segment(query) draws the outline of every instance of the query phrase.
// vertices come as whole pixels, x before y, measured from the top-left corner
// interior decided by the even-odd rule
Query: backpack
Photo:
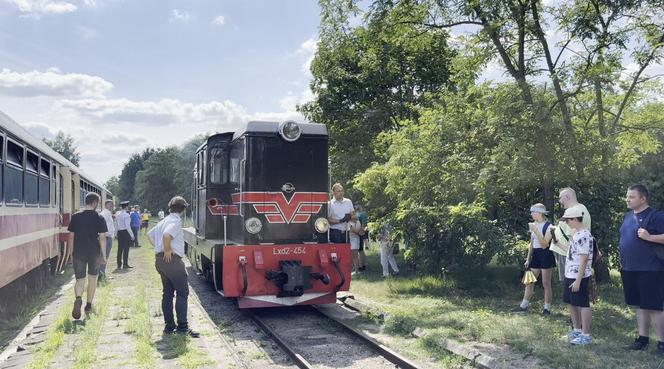
[[[544,238],[546,237],[546,233],[548,229],[551,224],[550,222],[546,221],[543,227],[542,232],[542,237]],[[549,246],[551,242],[552,241],[549,241]],[[544,246],[543,244],[542,246]]]

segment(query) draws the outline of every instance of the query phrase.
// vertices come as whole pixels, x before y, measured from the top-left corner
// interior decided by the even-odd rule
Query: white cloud
[[[311,38],[304,41],[299,47],[296,52],[297,55],[301,55],[305,57],[305,60],[301,67],[303,73],[308,76],[310,73],[310,66],[314,58],[318,48],[318,44],[319,40],[314,38]]]
[[[178,9],[174,9],[171,11],[171,15],[169,19],[170,23],[181,22],[187,22],[190,20],[191,16],[187,11],[182,11]]]
[[[36,71],[21,73],[6,69],[0,70],[0,94],[12,96],[48,96],[71,97],[102,97],[113,88],[113,84],[100,77],[75,73],[65,74],[55,68],[51,68],[44,72]]]
[[[225,24],[225,18],[223,15],[219,15],[212,20],[212,24],[217,26],[221,26]]]
[[[248,115],[242,106],[229,101],[214,101],[203,103],[192,103],[184,102],[174,99],[163,99],[156,101],[135,101],[127,99],[85,99],[75,100],[68,99],[59,101],[58,105],[62,108],[73,111],[81,115],[94,118],[99,122],[108,124],[133,123],[155,126],[163,126],[176,124],[199,123],[205,123],[222,126],[232,124],[237,124],[245,119]]]
[[[37,122],[29,122],[23,125],[32,135],[40,139],[46,138],[49,139],[53,139],[57,133],[53,131],[49,125],[43,123]]]
[[[60,14],[73,12],[77,10],[77,6],[71,2],[47,0],[4,0],[4,1],[14,5],[23,13],[32,14]]]

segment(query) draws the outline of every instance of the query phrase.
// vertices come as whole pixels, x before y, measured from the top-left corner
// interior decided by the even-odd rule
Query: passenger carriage
[[[250,122],[237,131],[212,135],[198,150],[194,176],[192,210],[194,226],[185,230],[188,257],[197,270],[211,282],[223,296],[238,298],[240,308],[334,303],[338,291],[348,290],[350,283],[351,260],[349,244],[332,244],[328,242],[327,210],[329,195],[328,152],[328,134],[324,124],[302,123],[282,122]]]
[[[4,287],[24,275],[37,268],[56,270],[68,238],[67,227],[72,214],[80,209],[88,192],[96,192],[103,202],[107,199],[112,199],[112,194],[77,167],[40,140],[36,138],[5,114],[0,111],[0,288]]]

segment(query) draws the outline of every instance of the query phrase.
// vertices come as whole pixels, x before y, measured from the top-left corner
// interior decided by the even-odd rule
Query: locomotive
[[[195,269],[224,296],[237,298],[240,308],[247,308],[335,303],[337,291],[348,291],[350,284],[351,259],[349,244],[333,244],[328,241],[329,224],[327,220],[329,179],[328,168],[328,134],[325,125],[312,123],[251,121],[236,131],[211,135],[197,150],[194,171],[192,209],[193,227],[184,229],[187,255]]]
[[[60,257],[68,238],[67,227],[72,214],[80,209],[88,192],[96,192],[103,202],[113,198],[112,194],[100,184],[84,173],[79,168],[32,135],[8,116],[0,111],[0,289],[34,270],[53,271],[61,261]]]

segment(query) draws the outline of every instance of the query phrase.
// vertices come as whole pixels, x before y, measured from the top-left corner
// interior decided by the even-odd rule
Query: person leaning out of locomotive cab
[[[349,236],[351,247],[353,270],[352,275],[362,271],[360,261],[359,252],[360,248],[360,244],[362,240],[363,228],[362,223],[360,222],[356,212],[353,210],[349,223]]]
[[[187,309],[189,289],[188,284],[188,278],[183,259],[185,252],[184,233],[182,229],[182,216],[188,204],[182,196],[175,196],[169,201],[168,208],[170,214],[148,232],[148,240],[154,247],[156,259],[155,267],[161,278],[163,291],[161,304],[165,323],[164,334],[178,333],[188,335],[195,338],[199,337],[199,333],[193,331],[189,328],[187,316]],[[175,309],[177,319],[177,327],[173,314],[173,302],[174,294],[176,298]]]
[[[329,236],[332,243],[348,243],[347,233],[349,229],[349,221],[354,208],[351,200],[344,197],[344,191],[343,186],[339,183],[335,183],[332,187],[333,196],[328,205],[328,219],[330,226]]]

